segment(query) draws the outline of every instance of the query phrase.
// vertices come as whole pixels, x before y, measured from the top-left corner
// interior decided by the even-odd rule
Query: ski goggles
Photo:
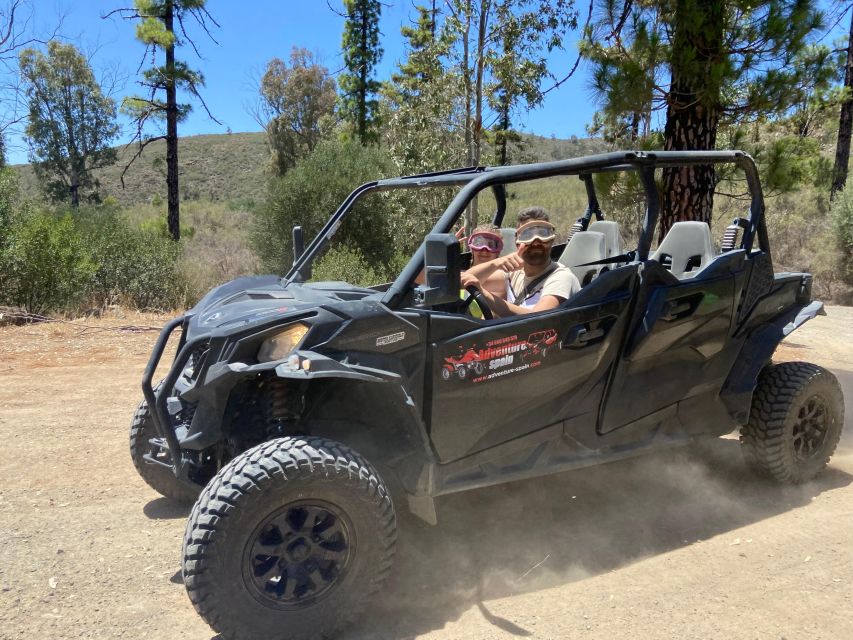
[[[556,236],[555,226],[549,222],[540,220],[533,220],[524,224],[517,229],[515,239],[516,243],[527,244],[532,242],[537,239],[544,243],[552,242]]]
[[[502,237],[500,235],[488,232],[476,232],[469,237],[468,242],[468,247],[473,251],[485,250],[491,253],[500,253],[504,245]]]

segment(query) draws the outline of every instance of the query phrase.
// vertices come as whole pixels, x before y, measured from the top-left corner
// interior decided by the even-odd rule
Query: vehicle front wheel
[[[386,578],[391,568],[396,542],[395,512],[388,490],[374,468],[356,452],[336,442],[315,437],[290,437],[268,441],[241,454],[220,471],[202,493],[189,518],[183,548],[183,579],[194,607],[212,628],[227,638],[321,638],[334,635],[356,618]]]
[[[747,461],[761,473],[781,482],[797,484],[810,480],[825,467],[839,442],[844,416],[843,394],[837,380],[832,373],[814,364],[799,362],[787,362],[766,367],[760,375],[753,399],[749,422],[741,430],[740,442]]]
[[[158,447],[152,446],[150,441],[158,436],[147,402],[143,400],[138,407],[131,422],[129,441],[130,454],[134,465],[141,478],[153,489],[163,496],[181,504],[190,505],[194,503],[202,487],[196,488],[180,481],[168,467],[147,462],[144,458],[146,454],[151,453],[166,464],[171,464],[171,458],[168,453]]]

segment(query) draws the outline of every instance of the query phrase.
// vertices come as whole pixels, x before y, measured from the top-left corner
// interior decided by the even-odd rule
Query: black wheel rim
[[[351,523],[344,513],[331,504],[320,501],[311,500],[292,503],[271,514],[256,528],[246,544],[243,561],[244,581],[257,599],[268,606],[285,609],[294,609],[306,606],[328,595],[339,584],[349,568],[354,546]]]
[[[793,427],[793,448],[795,458],[800,461],[811,459],[819,455],[825,442],[829,424],[828,408],[824,400],[819,396],[813,396],[800,406],[796,420]]]

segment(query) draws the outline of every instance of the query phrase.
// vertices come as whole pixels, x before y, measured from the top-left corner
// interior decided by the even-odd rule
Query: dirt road
[[[831,368],[841,380],[849,404],[844,439],[828,470],[809,485],[781,489],[755,480],[744,469],[735,439],[723,439],[702,454],[683,451],[448,497],[439,503],[440,526],[403,534],[396,571],[381,601],[346,638],[592,638],[839,639],[853,638],[853,326],[852,308],[829,308],[829,316],[807,323],[777,353],[777,360],[807,359]],[[58,324],[0,328],[0,639],[102,638],[209,639],[215,636],[193,610],[179,578],[179,555],[187,512],[156,496],[137,476],[127,454],[127,425],[140,396],[139,379],[156,333],[116,332],[107,327],[162,324],[164,317],[134,317],[97,320],[91,330]]]

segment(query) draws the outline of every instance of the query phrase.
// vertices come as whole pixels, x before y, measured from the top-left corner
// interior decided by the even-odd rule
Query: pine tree
[[[178,90],[186,91],[199,100],[211,119],[219,123],[209,112],[199,92],[204,85],[203,75],[175,57],[176,48],[185,42],[177,36],[176,27],[195,50],[195,44],[186,36],[185,20],[192,16],[209,36],[208,22],[218,25],[205,8],[206,0],[134,0],[134,10],[118,10],[139,19],[135,36],[146,45],[146,57],[162,50],[166,62],[144,70],[140,84],[147,89],[147,96],[130,96],[123,101],[122,110],[133,119],[136,129],[137,151],[124,171],[139,157],[146,146],[156,140],[164,139],[166,143],[167,191],[168,214],[167,223],[169,234],[176,241],[180,239],[178,149],[178,125],[191,112],[191,104],[177,102]],[[151,122],[165,123],[165,134],[145,135],[145,128]]]
[[[814,0],[757,0],[749,3],[738,0],[650,0],[642,3],[631,0],[601,0],[601,21],[584,47],[584,55],[593,62],[595,87],[608,88],[600,94],[604,123],[631,122],[630,132],[634,130],[635,115],[641,117],[655,110],[666,110],[662,147],[667,150],[715,150],[719,127],[784,114],[796,93],[791,89],[802,80],[792,62],[821,23],[822,15],[816,10]],[[660,236],[666,233],[673,222],[681,220],[711,221],[714,190],[718,180],[713,166],[666,169],[663,174]]]
[[[389,81],[382,87],[383,140],[402,173],[417,173],[461,164],[465,161],[460,134],[462,130],[459,79],[445,68],[443,59],[448,55],[451,44],[446,31],[437,27],[438,11],[435,7],[416,6],[417,16],[415,23],[401,27],[401,35],[405,38],[407,55]]]
[[[499,144],[511,134],[511,120],[515,111],[530,109],[540,104],[543,98],[541,83],[550,76],[546,58],[550,51],[561,47],[566,33],[577,26],[577,15],[573,0],[451,0],[447,3],[452,19],[449,24],[456,45],[457,65],[464,91],[466,142],[469,164],[480,164],[484,135],[494,122]],[[499,153],[505,159],[505,149]]]
[[[840,107],[839,120],[839,126],[834,171],[830,197],[833,198],[840,191],[844,189],[846,182],[850,154],[851,138],[853,131],[853,10],[851,10],[850,29],[846,47],[844,86],[848,92]]]
[[[104,95],[85,56],[72,45],[51,40],[48,44],[46,55],[34,49],[26,49],[21,52],[19,62],[29,109],[29,121],[26,129],[34,170],[45,186],[48,193],[57,201],[69,198],[73,207],[79,206],[81,189],[98,185],[92,174],[94,169],[110,165],[115,161],[116,153],[109,144],[120,133],[116,120],[116,106],[113,99]]]
[[[379,40],[379,20],[381,13],[381,2],[377,0],[344,0],[346,17],[342,41],[342,46],[346,71],[340,74],[338,79],[341,92],[340,111],[342,118],[349,123],[361,143],[366,145],[378,141],[378,133],[376,113],[378,104],[376,96],[382,84],[374,78],[375,68],[381,60],[383,53]]]

